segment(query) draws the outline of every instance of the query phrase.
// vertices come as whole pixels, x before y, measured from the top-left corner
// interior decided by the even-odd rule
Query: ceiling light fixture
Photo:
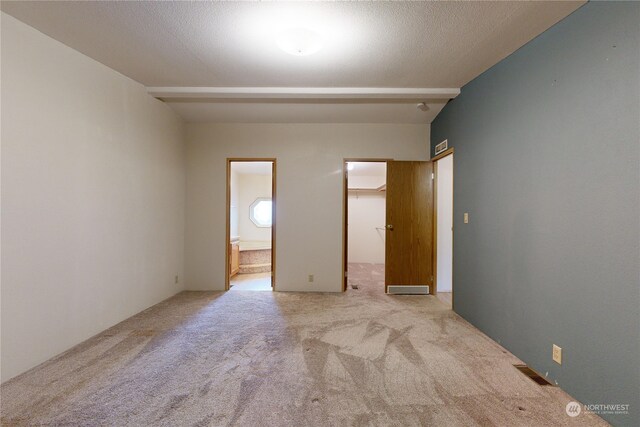
[[[276,38],[276,45],[285,52],[297,56],[306,56],[311,55],[319,51],[323,46],[323,41],[321,36],[315,32],[305,28],[291,28],[280,33]]]

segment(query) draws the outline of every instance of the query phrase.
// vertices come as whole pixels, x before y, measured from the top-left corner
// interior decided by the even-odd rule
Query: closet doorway
[[[246,159],[227,159],[226,236],[226,278],[225,289],[233,291],[268,291],[275,290],[276,171],[276,159]]]
[[[368,286],[384,291],[385,276],[385,248],[386,178],[387,160],[380,160],[346,159],[344,163],[345,176],[344,189],[344,271],[343,290],[359,289]]]

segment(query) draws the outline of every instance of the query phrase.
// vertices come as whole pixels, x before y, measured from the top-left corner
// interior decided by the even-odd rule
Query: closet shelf
[[[365,192],[373,192],[377,193],[378,192],[382,192],[386,191],[386,184],[384,184],[379,187],[375,188],[349,188],[348,191]]]

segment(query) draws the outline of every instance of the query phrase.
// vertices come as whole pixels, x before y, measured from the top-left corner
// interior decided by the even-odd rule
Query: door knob
[[[386,226],[387,230],[393,230],[393,225],[389,224],[387,225]]]

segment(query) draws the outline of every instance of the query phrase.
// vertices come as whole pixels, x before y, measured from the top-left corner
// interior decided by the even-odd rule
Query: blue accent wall
[[[640,2],[593,2],[586,5],[463,87],[461,95],[448,104],[431,126],[431,148],[446,138],[455,150],[454,205],[454,303],[457,312],[539,372],[557,382],[566,391],[584,404],[629,403],[629,415],[602,415],[614,425],[640,427]],[[551,361],[553,343],[563,347],[563,365]],[[469,224],[463,224],[463,213],[469,212]]]

